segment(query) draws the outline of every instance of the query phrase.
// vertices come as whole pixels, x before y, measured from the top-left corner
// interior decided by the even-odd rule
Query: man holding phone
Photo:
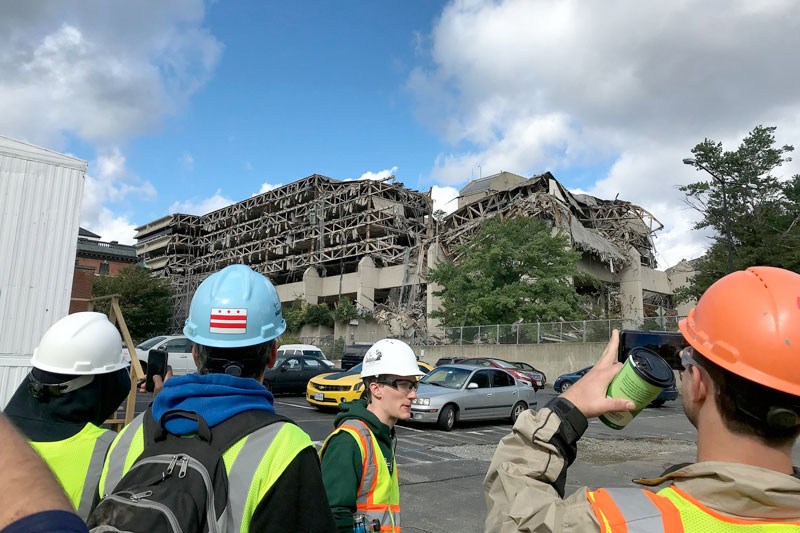
[[[587,419],[613,411],[632,410],[630,400],[606,398],[607,387],[623,365],[616,360],[619,338],[616,330],[598,363],[577,383],[538,412],[529,411],[520,416],[512,433],[500,442],[484,482],[488,511],[486,531],[520,531],[605,532],[632,531],[694,532],[751,530],[800,531],[800,480],[791,462],[791,450],[800,432],[800,274],[772,267],[754,267],[727,275],[709,288],[679,327],[689,346],[682,351],[681,391],[685,414],[698,430],[697,463],[664,473],[661,478],[637,481],[652,486],[672,482],[657,493],[637,488],[583,489],[563,498],[568,466],[576,459],[578,441],[588,427]]]

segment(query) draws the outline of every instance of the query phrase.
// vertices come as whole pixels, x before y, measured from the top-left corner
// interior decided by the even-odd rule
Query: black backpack
[[[104,496],[88,518],[87,525],[94,532],[200,532],[217,533],[229,518],[228,478],[222,454],[243,437],[275,422],[293,422],[288,418],[261,410],[245,411],[217,425],[211,430],[201,415],[193,412],[176,410],[167,412],[156,423],[149,408],[143,416],[144,450],[115,487],[107,487],[111,492]],[[190,438],[173,435],[164,428],[166,421],[174,416],[197,420],[198,433]]]

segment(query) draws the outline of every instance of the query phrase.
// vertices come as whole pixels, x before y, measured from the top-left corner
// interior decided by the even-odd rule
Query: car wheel
[[[664,405],[665,404],[665,400],[656,400],[650,403],[654,407],[660,407]]]
[[[524,402],[520,401],[515,404],[513,408],[509,419],[512,424],[516,422],[519,416],[526,410],[527,406]]]
[[[441,410],[438,420],[438,424],[439,428],[445,431],[450,431],[453,429],[456,419],[456,413],[455,408],[451,405],[447,405]]]
[[[571,387],[573,383],[569,381],[566,381],[561,384],[561,392],[563,392],[570,388]]]
[[[264,379],[263,384],[267,391],[272,391],[272,386],[270,381]]]

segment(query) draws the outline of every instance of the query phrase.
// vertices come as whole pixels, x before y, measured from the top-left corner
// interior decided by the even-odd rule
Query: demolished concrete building
[[[431,197],[386,180],[342,181],[316,174],[201,216],[173,214],[136,228],[137,252],[154,274],[167,277],[174,288],[174,327],[178,330],[187,316],[191,295],[202,280],[212,273],[234,263],[244,263],[269,277],[276,286],[282,301],[333,302],[348,296],[363,309],[372,310],[376,303],[388,301],[390,291],[400,299],[413,299],[420,286],[419,258],[429,237],[427,219],[431,213]]]
[[[453,255],[456,245],[468,243],[486,217],[536,216],[550,221],[569,235],[573,246],[584,254],[579,266],[607,284],[615,304],[611,312],[638,324],[653,312],[648,305],[671,309],[672,284],[666,272],[657,271],[652,236],[662,225],[643,208],[622,200],[604,200],[568,191],[549,173],[528,178],[504,172],[472,181],[461,190],[458,209],[438,222],[432,216],[432,196],[406,188],[392,178],[385,180],[342,181],[316,174],[202,216],[173,214],[137,227],[137,253],[154,274],[169,278],[174,290],[174,330],[180,329],[187,315],[192,293],[206,276],[232,263],[245,263],[272,279],[283,302],[334,303],[345,296],[355,302],[362,315],[374,318],[379,326],[372,334],[424,338],[441,330],[428,316],[439,304],[434,285],[425,283],[427,269]]]

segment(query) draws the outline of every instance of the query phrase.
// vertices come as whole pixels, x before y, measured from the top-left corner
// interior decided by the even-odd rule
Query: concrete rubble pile
[[[570,237],[574,247],[597,257],[614,271],[619,271],[628,264],[630,247],[634,247],[640,253],[644,263],[655,267],[651,234],[663,227],[648,211],[629,202],[618,200],[602,200],[586,194],[572,194],[548,172],[529,179],[518,185],[499,191],[490,191],[483,197],[460,208],[445,218],[440,238],[446,253],[456,259],[455,248],[459,245],[469,244],[471,239],[478,231],[483,220],[495,216],[503,218],[522,216],[538,217],[549,221],[566,232]]]

